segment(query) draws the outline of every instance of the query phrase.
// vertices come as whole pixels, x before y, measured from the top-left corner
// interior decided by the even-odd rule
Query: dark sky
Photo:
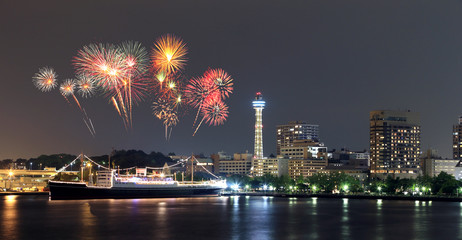
[[[223,150],[229,153],[253,150],[254,128],[254,111],[250,105],[256,91],[261,91],[268,104],[263,112],[264,130],[264,154],[275,153],[275,126],[293,120],[301,120],[320,125],[320,138],[330,149],[345,147],[355,150],[369,149],[369,135],[368,111],[382,109],[401,110],[410,109],[421,113],[423,149],[434,148],[445,157],[450,157],[452,126],[461,114],[462,60],[462,1],[393,0],[381,1],[361,0],[315,1],[172,1],[92,1],[0,1],[0,159],[37,156],[41,154],[66,153],[77,154],[83,151],[89,155],[108,154],[113,149],[140,149],[146,151],[174,152],[178,154],[203,153],[207,154]],[[81,47],[93,42],[118,43],[128,40],[140,41],[149,50],[156,38],[166,33],[172,33],[183,38],[189,49],[189,60],[184,72],[188,77],[200,75],[209,67],[222,67],[234,77],[235,93],[226,101],[230,108],[230,115],[225,125],[217,127],[202,126],[197,135],[192,137],[193,112],[181,118],[179,125],[173,129],[171,140],[166,142],[161,122],[152,116],[149,102],[141,103],[134,111],[134,127],[129,133],[124,129],[122,121],[105,97],[99,96],[81,101],[95,124],[96,138],[91,137],[83,122],[79,111],[67,103],[57,90],[47,93],[39,92],[32,83],[32,77],[40,67],[49,66],[56,70],[61,80],[74,77],[71,61]]]

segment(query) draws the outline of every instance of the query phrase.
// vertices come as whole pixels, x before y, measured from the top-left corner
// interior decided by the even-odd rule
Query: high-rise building
[[[292,121],[285,125],[277,125],[277,155],[281,155],[281,148],[286,147],[294,147],[294,140],[312,140],[316,142],[319,138],[318,133],[319,135],[319,125],[309,124],[305,122],[299,121]]]
[[[459,122],[458,124],[453,126],[453,158],[456,159],[462,159],[462,116],[460,117],[459,118]]]
[[[257,159],[262,159],[263,157],[263,141],[262,134],[263,136],[262,127],[263,129],[262,120],[262,110],[263,110],[265,106],[265,102],[262,98],[262,93],[258,92],[257,91],[255,99],[252,103],[255,110],[256,121],[255,124],[255,133],[254,154],[254,158]]]
[[[370,111],[370,151],[371,161],[370,172],[372,177],[377,178],[386,178],[390,173],[394,177],[398,177],[415,178],[420,171],[419,161],[420,153],[420,119],[418,113],[409,111],[394,111],[383,110],[379,111]]]

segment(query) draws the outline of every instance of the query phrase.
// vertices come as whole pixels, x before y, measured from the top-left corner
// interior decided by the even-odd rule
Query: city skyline
[[[0,90],[0,159],[33,157],[43,154],[87,152],[90,156],[108,154],[113,149],[135,149],[183,154],[203,152],[207,154],[223,150],[230,153],[252,151],[254,135],[254,111],[250,105],[256,91],[263,92],[267,104],[263,115],[265,156],[276,153],[276,125],[298,120],[319,126],[319,138],[329,149],[345,147],[354,150],[369,149],[369,112],[375,110],[410,110],[421,113],[422,151],[433,147],[444,157],[452,156],[452,129],[462,111],[459,106],[458,87],[462,74],[462,34],[458,30],[462,25],[462,7],[457,3],[433,3],[390,1],[386,3],[371,3],[367,1],[348,3],[340,1],[322,2],[309,1],[288,6],[279,2],[250,3],[240,2],[231,4],[208,2],[200,8],[189,2],[125,5],[115,1],[110,5],[111,11],[104,11],[105,4],[83,1],[78,4],[45,2],[22,5],[14,2],[2,3],[0,34],[1,65],[4,71],[0,78],[3,86]],[[129,40],[139,41],[148,49],[160,35],[171,33],[184,39],[190,51],[185,72],[188,77],[200,75],[209,67],[223,67],[235,80],[235,90],[229,101],[229,118],[222,127],[202,126],[196,136],[192,137],[194,116],[193,110],[173,129],[171,140],[165,141],[163,125],[152,116],[149,101],[140,104],[133,112],[133,129],[127,132],[107,101],[101,98],[85,99],[83,103],[94,121],[96,133],[94,138],[88,133],[79,113],[65,102],[57,91],[47,94],[37,91],[32,83],[32,77],[40,67],[54,67],[62,80],[75,76],[71,61],[82,46],[97,42],[118,43]],[[163,22],[173,11],[177,17],[168,22]]]

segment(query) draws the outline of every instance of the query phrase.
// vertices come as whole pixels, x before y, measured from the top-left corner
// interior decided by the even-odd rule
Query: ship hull
[[[50,193],[51,200],[70,199],[103,199],[112,198],[116,199],[139,198],[155,198],[178,197],[205,196],[218,196],[223,189],[222,187],[204,186],[193,186],[184,187],[180,186],[172,188],[115,188],[89,187],[84,183],[75,183],[55,182],[49,181]]]

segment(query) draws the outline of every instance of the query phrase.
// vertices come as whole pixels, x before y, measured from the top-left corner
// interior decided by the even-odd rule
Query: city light
[[[235,191],[237,191],[239,189],[239,185],[238,184],[234,184],[230,187]]]

